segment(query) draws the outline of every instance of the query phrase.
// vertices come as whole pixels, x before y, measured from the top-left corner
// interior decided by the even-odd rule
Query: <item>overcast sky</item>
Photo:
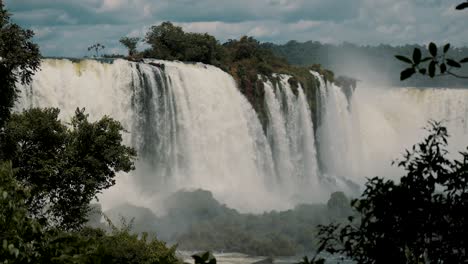
[[[108,47],[105,53],[124,52],[117,40],[123,36],[143,36],[149,26],[165,21],[171,21],[182,26],[187,31],[210,33],[222,41],[244,35],[253,36],[262,41],[284,43],[290,40],[306,41],[311,40],[332,43],[349,42],[376,45],[381,43],[398,45],[407,43],[450,42],[458,46],[468,45],[468,11],[455,11],[454,6],[463,0],[4,0],[7,8],[12,14],[15,22],[36,32],[35,41],[40,45],[42,53],[47,56],[86,56],[88,46],[99,41]]]

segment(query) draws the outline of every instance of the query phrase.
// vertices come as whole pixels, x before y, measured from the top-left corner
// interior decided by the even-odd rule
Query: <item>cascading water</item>
[[[308,192],[314,194],[313,200],[316,200],[325,195],[320,187],[318,179],[318,170],[315,143],[314,130],[311,117],[310,109],[301,86],[297,87],[297,96],[293,94],[293,89],[287,80],[292,76],[284,75],[273,75],[277,80],[274,84],[270,81],[264,82],[265,92],[265,101],[269,118],[269,123],[267,129],[267,135],[273,150],[273,159],[275,160],[276,170],[281,188],[289,188],[293,191]]]
[[[377,176],[398,179],[404,171],[394,166],[390,166],[392,161],[402,157],[404,150],[421,141],[426,134],[423,128],[427,126],[429,120],[442,121],[449,131],[449,150],[453,156],[468,146],[468,90],[464,89],[414,88],[380,88],[362,85],[357,88],[350,98],[346,98],[345,94],[341,88],[331,84],[327,84],[319,74],[311,72],[321,83],[321,88],[319,92],[320,110],[320,125],[317,130],[317,138],[319,142],[319,152],[323,173],[333,179],[347,179],[359,184],[363,183],[366,178]]]
[[[256,212],[265,210],[290,208],[299,202],[325,201],[330,190],[349,190],[350,182],[362,184],[366,177],[379,176],[397,178],[403,173],[397,168],[390,166],[391,161],[400,157],[402,152],[424,136],[423,128],[429,119],[444,121],[451,135],[449,142],[453,156],[468,145],[468,91],[463,89],[439,89],[393,88],[383,89],[361,86],[348,99],[340,87],[325,82],[319,74],[312,72],[319,82],[317,110],[320,122],[315,137],[310,109],[301,86],[293,88],[288,81],[290,77],[286,75],[275,75],[265,83],[265,109],[268,119],[265,134],[254,110],[238,90],[232,77],[217,68],[201,64],[190,65],[177,62],[151,61],[140,63],[118,60],[107,63],[90,60],[75,62],[67,60],[44,60],[31,85],[20,87],[22,95],[17,105],[18,110],[35,106],[61,108],[61,118],[68,121],[77,107],[85,107],[91,118],[95,120],[107,114],[121,122],[128,132],[124,134],[125,141],[135,147],[139,154],[137,170],[130,175],[118,175],[117,184],[100,198],[105,210],[124,201],[155,209],[165,195],[180,189],[202,188],[212,191],[217,198],[229,206],[245,211]],[[317,164],[317,155],[320,159],[321,173]],[[316,154],[315,139],[319,148]]]
[[[359,134],[357,123],[359,117],[352,114],[354,109],[352,103],[353,97],[347,98],[341,88],[332,83],[326,83],[318,73],[311,72],[320,82],[319,97],[321,120],[320,125],[317,130],[317,136],[320,142],[319,147],[320,156],[322,163],[322,170],[326,179],[334,181],[331,185],[337,185],[338,189],[343,188],[342,179],[347,179],[359,184],[363,183],[363,174],[362,153]]]
[[[267,100],[270,117],[268,140],[254,110],[238,90],[232,77],[217,68],[201,64],[186,64],[177,62],[153,61],[138,63],[121,60],[106,63],[90,60],[75,62],[67,60],[44,60],[30,87],[21,87],[22,96],[17,105],[18,110],[34,106],[45,107],[58,107],[62,110],[61,117],[65,120],[72,116],[76,107],[85,107],[92,120],[107,114],[121,122],[127,131],[125,141],[136,148],[139,154],[137,170],[130,175],[119,175],[116,186],[105,192],[100,199],[105,209],[126,201],[151,208],[157,208],[163,197],[175,190],[201,188],[212,191],[216,198],[232,207],[245,211],[256,212],[265,210],[289,208],[306,198],[299,196],[307,183],[315,187],[317,183],[317,170],[313,127],[309,107],[300,86],[296,97],[286,80],[282,80],[283,85],[277,87],[278,93]],[[277,96],[285,96],[285,103],[278,101]],[[269,105],[275,101],[276,108]]]

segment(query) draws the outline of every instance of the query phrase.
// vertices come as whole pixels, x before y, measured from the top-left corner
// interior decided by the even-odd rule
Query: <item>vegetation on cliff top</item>
[[[147,33],[144,41],[151,47],[139,53],[135,51],[135,42],[129,43],[122,43],[129,49],[130,59],[152,58],[166,60],[176,60],[188,62],[200,62],[217,66],[231,75],[235,79],[240,90],[246,97],[257,112],[261,122],[265,126],[267,117],[264,102],[263,80],[269,80],[276,86],[279,82],[273,73],[291,75],[289,82],[295,89],[301,84],[311,109],[315,109],[315,93],[318,86],[317,80],[310,74],[311,70],[318,72],[329,82],[334,81],[334,73],[316,64],[305,66],[294,66],[276,55],[268,49],[264,48],[261,43],[252,37],[244,36],[237,40],[229,40],[222,44],[214,37],[206,33],[202,34],[198,33],[184,32],[182,28],[169,22],[165,22],[159,25],[152,26]]]

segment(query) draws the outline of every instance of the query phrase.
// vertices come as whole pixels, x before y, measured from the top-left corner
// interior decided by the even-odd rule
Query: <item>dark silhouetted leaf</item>
[[[431,42],[429,45],[429,51],[432,56],[435,57],[437,56],[437,47],[435,43]]]
[[[443,49],[444,53],[448,53],[447,52],[450,48],[450,43],[447,43],[444,47]]]
[[[420,63],[421,59],[422,56],[421,51],[419,48],[415,48],[413,52],[413,60],[414,64],[418,65]]]
[[[465,3],[462,3],[456,6],[457,11],[458,10],[462,10],[466,8],[468,8],[468,2],[463,2]]]
[[[396,55],[395,57],[399,60],[404,62],[406,63],[413,64],[412,60],[411,62],[411,59],[408,58],[400,55]]]
[[[447,68],[445,63],[442,63],[440,66],[440,70],[442,74],[446,72]]]
[[[451,59],[448,59],[446,60],[448,65],[452,67],[459,68],[461,68],[461,65],[457,62]]]
[[[427,57],[423,59],[422,58],[421,62],[426,62],[433,59],[432,57]]]
[[[468,56],[467,58],[463,58],[465,59],[460,60],[460,63],[467,63],[468,61]]]
[[[435,75],[436,66],[436,62],[435,61],[431,61],[428,67],[428,73],[431,78],[433,78]]]
[[[415,69],[413,68],[409,68],[405,69],[405,70],[401,72],[400,79],[402,81],[407,79],[412,76],[412,75],[416,73]]]
[[[427,70],[423,68],[424,69],[419,69],[419,73],[423,75],[425,75],[427,71]]]

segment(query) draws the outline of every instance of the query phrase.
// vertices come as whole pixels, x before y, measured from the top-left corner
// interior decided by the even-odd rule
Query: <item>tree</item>
[[[161,59],[174,60],[183,60],[183,55],[185,48],[185,42],[184,38],[185,34],[181,27],[173,25],[171,22],[164,22],[161,24],[152,26],[146,35],[145,41],[151,46],[151,49],[147,52],[150,57]]]
[[[332,224],[320,227],[320,250],[349,257],[358,263],[465,263],[468,258],[468,216],[466,212],[468,208],[468,152],[462,152],[461,160],[451,160],[447,158],[447,142],[448,134],[446,128],[436,122],[431,122],[428,128],[429,135],[420,143],[414,146],[411,151],[407,151],[402,160],[397,163],[406,170],[406,174],[401,179],[399,183],[377,177],[369,180],[361,198],[355,200],[351,203],[357,214],[356,218],[350,217],[348,224]]]
[[[90,122],[83,109],[77,109],[69,127],[62,124],[58,117],[60,111],[54,108],[42,109],[34,108],[21,113],[12,115],[11,119],[6,125],[1,147],[7,159],[12,161],[16,179],[29,188],[31,195],[27,202],[29,212],[37,218],[47,219],[50,225],[66,229],[76,229],[86,222],[86,216],[89,210],[89,204],[101,191],[114,185],[116,173],[120,171],[127,172],[134,169],[135,150],[122,144],[122,136],[123,128],[120,123],[106,116],[95,122]]]
[[[16,181],[13,175],[13,170],[10,162],[1,162],[0,166],[0,254],[1,258],[0,263],[25,263],[32,262],[37,259],[39,255],[38,250],[43,234],[41,225],[36,221],[30,218],[25,201],[29,196],[29,192]]]
[[[128,49],[128,56],[132,57],[133,56],[135,55],[137,51],[136,49],[137,45],[140,40],[140,38],[136,37],[123,37],[118,41]]]
[[[214,37],[208,34],[190,33],[184,32],[182,28],[174,25],[170,22],[163,22],[163,24],[152,26],[146,35],[145,41],[152,47],[144,53],[148,57],[169,60],[192,61],[215,65],[219,64],[222,55],[222,47]]]
[[[92,44],[94,45],[87,47],[88,51],[93,51],[93,49],[95,53],[94,57],[99,57],[99,52],[105,49],[105,46],[99,43],[95,43],[97,44]]]
[[[10,116],[10,112],[18,96],[18,91],[16,88],[16,83],[19,82],[26,84],[30,82],[35,71],[39,70],[40,60],[40,54],[38,46],[31,41],[34,34],[31,30],[25,30],[10,21],[10,14],[4,8],[3,1],[0,0],[0,129],[4,125],[6,121]]]

